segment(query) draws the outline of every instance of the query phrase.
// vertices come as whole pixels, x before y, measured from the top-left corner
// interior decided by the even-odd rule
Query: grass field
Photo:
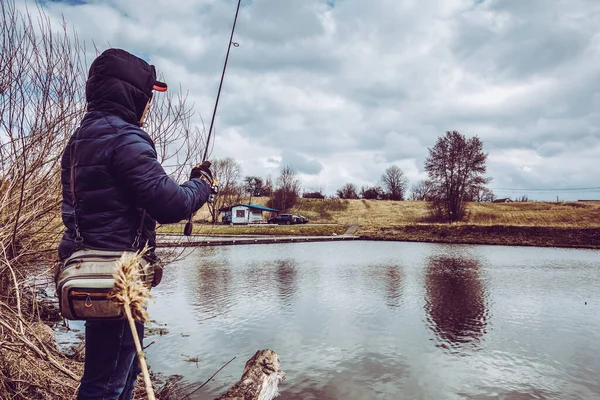
[[[459,243],[473,243],[583,247],[600,248],[600,202],[525,202],[503,203],[469,203],[465,220],[451,225],[428,222],[428,206],[426,202],[412,201],[395,201],[320,199],[300,199],[290,213],[307,216],[311,223],[326,225],[267,226],[234,226],[203,224],[196,224],[194,233],[224,235],[305,235],[309,236],[343,234],[350,224],[358,224],[358,233],[361,237],[380,240],[402,240]],[[183,225],[160,226],[159,232],[180,233]],[[252,204],[266,205],[268,198],[253,198]],[[208,212],[203,210],[195,217],[199,220],[208,219]]]
[[[489,226],[494,225],[548,227],[600,227],[600,203],[570,202],[515,202],[513,203],[469,203],[467,207],[467,216],[460,224]],[[344,224],[359,223],[361,228],[418,224],[426,223],[428,215],[427,203],[418,201],[338,200],[322,200],[302,199],[294,209],[292,213],[305,215],[315,222],[324,222]],[[325,212],[318,207],[321,203]]]
[[[491,226],[489,225],[553,227],[575,227],[579,228],[594,227],[600,227],[600,202],[515,202],[511,203],[468,203],[466,219],[458,224]],[[426,202],[416,201],[341,200],[335,199],[299,199],[297,204],[290,212],[308,217],[310,222],[348,225],[352,223],[358,223],[361,228],[370,228],[400,225],[406,225],[427,223],[428,211]],[[205,206],[196,216],[196,220],[209,220],[209,215]],[[263,197],[251,199],[253,204],[265,205],[268,199]]]

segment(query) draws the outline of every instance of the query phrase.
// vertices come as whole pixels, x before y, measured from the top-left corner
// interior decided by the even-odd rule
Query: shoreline
[[[359,228],[356,235],[319,235],[301,234],[291,231],[275,235],[263,234],[250,235],[244,234],[237,235],[232,232],[225,235],[192,235],[198,239],[184,242],[172,243],[158,241],[157,247],[180,247],[217,246],[252,244],[267,244],[276,243],[361,240],[370,241],[393,241],[433,243],[487,245],[596,249],[600,249],[600,228],[552,227],[497,225],[470,225],[462,224],[452,225],[430,224],[421,224],[417,225],[405,225],[377,228]],[[168,236],[172,238],[179,238],[183,236],[170,234],[161,236]]]
[[[400,241],[457,244],[492,245],[538,247],[572,248],[589,249],[600,249],[600,228],[548,227],[491,225],[487,226],[477,225],[407,225],[398,227],[382,228],[375,231],[361,233],[361,240]]]

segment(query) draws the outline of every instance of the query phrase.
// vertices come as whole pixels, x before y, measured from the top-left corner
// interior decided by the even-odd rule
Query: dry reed
[[[140,252],[136,253],[125,252],[117,262],[114,275],[115,284],[110,297],[123,307],[131,332],[136,348],[137,355],[143,375],[147,396],[151,400],[155,399],[154,392],[143,350],[140,342],[135,324],[135,321],[144,322],[149,322],[149,316],[146,309],[148,301],[151,297],[149,287],[141,278],[140,270],[141,266],[141,260],[148,249],[147,247]]]

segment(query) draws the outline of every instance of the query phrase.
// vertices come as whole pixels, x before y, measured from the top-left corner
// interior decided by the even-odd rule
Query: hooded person
[[[211,190],[209,163],[192,170],[190,180],[180,185],[169,177],[158,161],[154,143],[142,127],[154,92],[165,92],[168,85],[157,80],[155,67],[122,49],[108,49],[96,58],[90,68],[86,88],[87,111],[79,127],[71,137],[64,151],[61,164],[62,204],[62,217],[65,230],[58,249],[59,259],[64,260],[81,247],[112,250],[140,250],[147,244],[153,258],[156,242],[155,223],[173,223],[181,221],[196,212],[208,200]],[[134,341],[126,321],[87,320],[85,334],[85,365],[77,399],[131,399],[138,371]],[[143,323],[136,323],[140,342],[143,336]]]

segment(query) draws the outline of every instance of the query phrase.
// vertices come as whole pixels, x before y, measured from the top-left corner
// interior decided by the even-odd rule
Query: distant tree
[[[263,180],[259,177],[255,176],[246,176],[244,179],[244,189],[245,193],[251,197],[258,197],[263,196],[264,186]]]
[[[434,190],[433,186],[431,182],[427,180],[421,180],[411,187],[411,191],[410,200],[417,201],[431,201],[434,196]]]
[[[267,197],[271,197],[273,193],[273,183],[271,177],[267,177],[263,186],[262,195],[263,196]]]
[[[464,201],[468,199],[469,194],[476,188],[484,185],[491,180],[485,177],[487,154],[483,152],[483,142],[476,136],[468,139],[457,131],[452,131],[439,138],[434,146],[429,149],[429,154],[425,162],[425,169],[428,173],[429,179],[433,186],[435,194],[432,210],[433,217],[440,217],[449,222],[457,221],[463,218],[465,214],[465,208]]]
[[[402,169],[395,165],[392,165],[386,169],[384,174],[381,176],[382,185],[385,191],[386,198],[390,200],[404,200],[408,183],[408,180],[405,175]]]
[[[321,191],[317,191],[313,192],[307,192],[303,193],[302,197],[304,198],[315,199],[324,199],[325,197],[322,193]]]
[[[468,201],[479,202],[493,202],[496,198],[496,197],[492,190],[486,187],[482,186],[474,187],[472,193],[468,197]]]
[[[346,183],[344,186],[337,190],[337,196],[341,199],[357,199],[359,198],[356,185],[352,183]]]
[[[233,158],[226,158],[212,161],[211,170],[215,179],[219,182],[219,191],[213,203],[207,203],[213,223],[217,222],[218,212],[219,208],[232,205],[240,201],[244,191],[244,186],[240,183],[241,173],[241,167]]]
[[[529,200],[527,195],[522,195],[524,196],[518,197],[514,200],[517,202],[528,202]]]
[[[270,207],[280,210],[288,210],[294,206],[300,193],[301,189],[300,181],[298,180],[296,171],[290,166],[284,166],[280,175],[277,179],[277,188],[273,192],[269,203]]]
[[[361,189],[360,196],[361,198],[371,200],[377,200],[385,198],[385,194],[381,188],[381,187],[377,186],[369,187],[363,186]]]

